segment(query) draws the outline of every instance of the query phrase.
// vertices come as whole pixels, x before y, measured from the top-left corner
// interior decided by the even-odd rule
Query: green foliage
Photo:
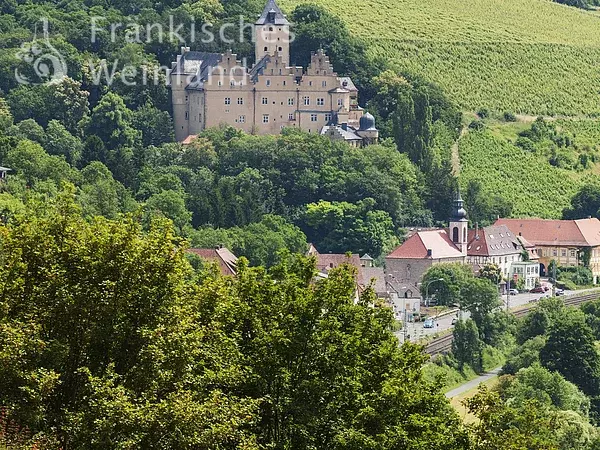
[[[586,321],[589,326],[593,330],[596,340],[600,340],[600,298],[592,301],[587,302],[581,305],[581,309],[584,313],[586,317]]]
[[[519,370],[514,378],[507,383],[501,383],[501,389],[500,394],[504,400],[508,401],[515,406],[521,406],[530,400],[535,400],[541,405],[550,406],[560,410],[572,410],[587,418],[591,402],[574,384],[569,382],[557,372],[552,372],[536,363],[530,366]]]
[[[524,406],[519,408],[508,405],[501,399],[498,393],[491,392],[484,386],[480,386],[477,394],[465,401],[470,413],[474,414],[479,420],[470,426],[473,436],[472,448],[484,450],[491,449],[510,449],[547,450],[559,448],[556,442],[553,417],[549,414],[534,401],[526,402]]]
[[[575,194],[571,200],[570,207],[563,209],[563,218],[568,219],[578,219],[590,217],[600,217],[600,186],[593,184],[586,184]]]
[[[454,263],[434,264],[425,272],[421,281],[421,295],[425,298],[430,298],[434,297],[439,304],[446,305],[459,304],[462,302],[461,289],[468,283],[474,280],[473,272],[470,266],[464,264]],[[441,281],[433,281],[435,280],[443,280]]]
[[[484,278],[488,280],[496,285],[502,280],[502,273],[498,265],[489,263],[480,268],[479,273],[479,278]]]
[[[289,258],[269,272],[262,268],[250,269],[245,259],[240,259],[236,278],[207,277],[197,281],[185,257],[183,244],[165,221],[153,222],[146,234],[136,219],[84,221],[73,199],[74,190],[68,188],[50,204],[34,203],[8,226],[0,227],[2,246],[0,320],[3,346],[0,352],[0,404],[6,405],[10,418],[39,436],[58,439],[61,448],[247,448],[359,448],[378,449],[443,447],[450,449],[468,449],[468,435],[437,385],[423,380],[421,367],[426,358],[419,347],[407,343],[399,349],[396,337],[389,331],[393,318],[388,309],[371,307],[375,295],[367,290],[356,303],[354,274],[350,266],[332,270],[327,279],[313,284],[314,266],[305,258]]]
[[[560,298],[546,298],[540,299],[538,306],[527,315],[518,325],[516,337],[517,342],[520,346],[534,337],[544,335],[563,314],[565,310],[564,303]]]
[[[515,374],[520,370],[531,366],[540,361],[539,355],[540,351],[544,346],[546,342],[546,335],[538,335],[526,341],[512,351],[509,355],[502,369],[503,374]]]
[[[479,331],[476,324],[473,320],[469,319],[465,321],[459,321],[455,326],[453,332],[452,353],[459,363],[461,369],[466,365],[471,366],[477,372],[481,372],[483,365],[482,357],[483,343],[479,337]]]
[[[374,209],[375,203],[372,199],[366,199],[354,204],[343,202],[336,202],[332,203],[324,201],[308,204],[300,220],[301,226],[306,233],[308,238],[322,253],[343,253],[349,249],[352,249],[361,255],[367,253],[376,258],[380,256],[385,246],[392,242],[399,243],[399,239],[390,216],[384,211]]]
[[[597,396],[600,392],[600,355],[595,346],[595,341],[592,329],[585,323],[585,315],[580,311],[566,309],[564,314],[557,317],[550,327],[546,343],[540,351],[540,363],[549,369],[558,371],[569,381],[573,382],[585,393],[590,396]]]
[[[235,255],[246,257],[252,265],[270,267],[281,261],[281,252],[285,250],[292,253],[304,254],[307,249],[307,242],[306,237],[300,229],[279,216],[271,215],[264,215],[260,222],[250,224],[244,227],[234,227],[226,229],[201,228],[191,233],[190,237],[192,246],[200,248],[213,248],[219,245],[223,245],[230,249]]]

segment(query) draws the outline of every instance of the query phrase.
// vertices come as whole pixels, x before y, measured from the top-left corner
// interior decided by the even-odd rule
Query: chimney
[[[432,257],[432,249],[427,249],[427,257]]]

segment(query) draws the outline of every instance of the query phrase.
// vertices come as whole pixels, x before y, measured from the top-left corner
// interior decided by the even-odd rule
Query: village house
[[[415,232],[397,248],[385,257],[386,273],[386,280],[390,287],[390,291],[401,297],[408,298],[420,298],[420,283],[423,275],[431,266],[441,263],[466,263],[468,240],[468,222],[463,200],[459,193],[454,203],[453,213],[449,223],[449,233],[443,229],[428,230]]]
[[[600,275],[600,221],[596,218],[586,218],[588,219],[570,220],[520,219],[498,219],[495,224],[507,226],[515,234],[522,237],[535,246],[535,252],[539,258],[540,270],[540,276],[549,276],[547,268],[552,260],[557,261],[558,266],[575,266],[583,263],[589,257],[589,267],[593,274],[596,284]]]
[[[376,143],[379,135],[373,116],[365,112],[358,104],[358,91],[350,78],[338,76],[324,51],[315,49],[308,68],[290,65],[290,24],[274,0],[269,0],[254,27],[255,41],[255,63],[250,69],[230,51],[222,54],[193,51],[183,46],[168,75],[171,93],[176,141],[188,143],[204,129],[224,124],[255,134],[279,134],[284,127],[298,128],[309,132],[325,135],[334,140],[342,140],[354,146],[360,146]]]
[[[193,254],[199,257],[203,260],[210,263],[215,263],[219,269],[222,275],[236,275],[237,271],[236,267],[237,261],[237,257],[228,249],[221,246],[214,248],[191,248],[187,250],[188,253]]]
[[[474,229],[468,229],[468,221],[463,199],[458,192],[454,205],[448,229],[431,229],[409,232],[408,237],[402,244],[386,257],[386,279],[392,291],[403,297],[408,298],[420,296],[420,284],[423,274],[433,265],[441,263],[463,263],[471,265],[475,273],[488,264],[496,264],[500,269],[502,277],[507,279],[513,275],[511,268],[513,264],[523,261],[525,253],[534,254],[531,244],[511,231],[506,225],[501,224],[480,228],[476,225]],[[502,284],[502,280],[498,279],[498,284]]]

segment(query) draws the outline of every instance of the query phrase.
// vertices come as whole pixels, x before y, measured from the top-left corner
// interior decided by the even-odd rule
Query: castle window
[[[316,122],[318,117],[317,114],[311,114],[311,122]]]
[[[269,27],[269,31],[273,31],[273,27]]]
[[[323,106],[324,104],[324,98],[317,98],[317,106]]]
[[[227,74],[227,69],[225,68],[223,68],[223,74]]]
[[[309,81],[309,86],[312,86],[313,84],[313,82],[311,81]]]
[[[271,85],[271,81],[272,80],[268,79],[266,81],[266,86],[270,86]]]
[[[185,115],[185,120],[188,120],[189,118],[189,114],[186,110]]]
[[[238,98],[237,100],[237,104],[239,105],[243,105],[244,103],[244,99],[242,98]]]
[[[286,86],[286,80],[283,80],[283,86]]]
[[[235,86],[235,81],[233,80],[230,81],[230,85],[231,87]]]
[[[240,124],[241,123],[245,123],[245,117],[244,115],[240,115],[238,120]]]
[[[327,122],[331,122],[332,118],[332,114],[330,113],[326,113],[325,116],[325,121]]]
[[[222,86],[222,82],[220,81],[218,81],[218,86]]]
[[[342,106],[343,104],[343,100],[342,98],[338,98],[337,102],[338,106]]]
[[[288,98],[288,106],[293,106],[294,104],[294,98]]]
[[[289,121],[293,121],[294,119],[294,113],[289,113],[288,115],[288,119]]]
[[[279,75],[282,75],[282,70],[280,67],[279,71]]]
[[[305,106],[309,106],[310,104],[310,97],[306,96],[304,98],[303,96],[304,104]]]
[[[325,81],[326,80],[322,81],[322,87],[326,87],[327,86],[327,82]]]
[[[278,51],[281,52],[282,51],[282,47],[278,47]]]
[[[458,227],[454,227],[453,230],[453,235],[452,239],[455,243],[459,241],[459,232]]]
[[[269,115],[264,113],[262,122],[265,123],[269,123]]]
[[[231,103],[231,98],[229,97],[225,97],[224,102],[225,105],[230,105]]]
[[[268,98],[264,97],[262,97],[262,105],[267,105],[268,103]]]
[[[189,97],[187,94],[185,97],[185,101],[187,104]]]
[[[265,52],[268,51],[268,47],[265,46],[264,49]]]

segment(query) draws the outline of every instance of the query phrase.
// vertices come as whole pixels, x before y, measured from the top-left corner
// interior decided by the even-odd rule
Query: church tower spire
[[[467,255],[468,226],[468,222],[466,210],[464,208],[464,202],[458,189],[456,197],[453,203],[453,207],[452,216],[449,221],[450,235],[452,242],[456,245],[463,255]]]
[[[289,66],[290,54],[289,50],[290,38],[290,24],[277,4],[275,0],[268,0],[264,8],[262,13],[255,24],[255,58],[257,62],[266,55],[275,55],[276,53],[282,58],[282,62],[286,67]]]

